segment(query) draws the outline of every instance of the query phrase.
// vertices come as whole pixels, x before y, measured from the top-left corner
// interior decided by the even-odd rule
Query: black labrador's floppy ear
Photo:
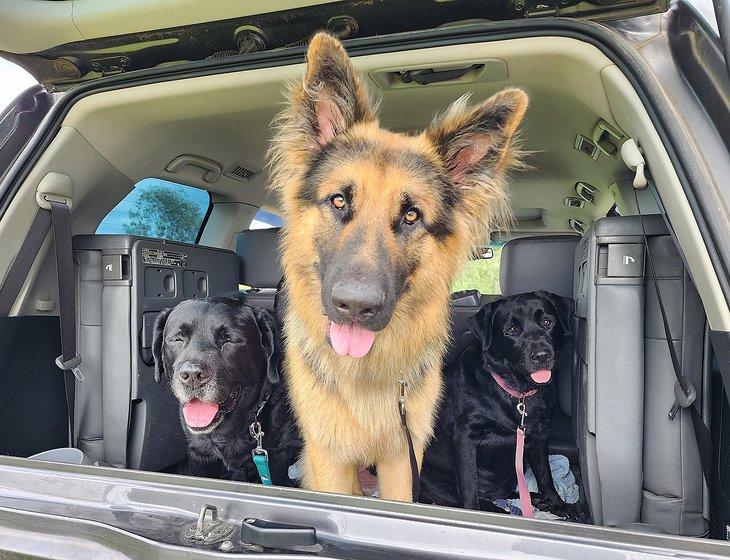
[[[491,345],[492,331],[493,309],[491,304],[486,304],[481,307],[477,313],[467,320],[467,325],[472,333],[481,340],[484,349],[488,348]]]
[[[568,336],[572,335],[572,320],[575,309],[575,303],[573,299],[568,297],[560,296],[544,290],[540,290],[536,292],[540,297],[545,299],[555,308],[557,316],[565,334]]]
[[[155,364],[155,382],[159,383],[165,372],[164,369],[164,363],[162,355],[162,349],[164,338],[164,328],[168,317],[172,310],[168,308],[159,313],[155,321],[153,336],[152,351]]]
[[[280,380],[279,371],[280,353],[279,349],[280,345],[278,332],[275,320],[271,313],[264,309],[254,307],[252,308],[260,334],[261,344],[267,359],[267,371],[266,375],[269,382],[276,385]]]

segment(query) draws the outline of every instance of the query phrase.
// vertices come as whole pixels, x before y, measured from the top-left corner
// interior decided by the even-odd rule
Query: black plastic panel
[[[710,337],[714,354],[712,365],[712,416],[711,427],[714,450],[713,463],[711,501],[710,537],[723,540],[730,540],[730,404],[728,400],[728,394],[730,375],[730,332],[710,331]]]
[[[60,337],[58,317],[28,316],[24,317],[0,317],[0,371],[2,375],[2,389],[0,393],[0,454],[26,457],[42,451],[67,445],[67,414],[62,374],[54,362],[60,351]]]

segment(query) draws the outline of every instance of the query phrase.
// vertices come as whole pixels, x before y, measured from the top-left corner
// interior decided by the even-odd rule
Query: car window
[[[267,229],[280,227],[284,224],[283,218],[275,214],[262,209],[259,209],[248,228],[251,229]]]
[[[492,245],[493,253],[493,258],[472,260],[468,261],[457,276],[452,286],[452,292],[477,289],[481,294],[496,295],[501,294],[499,283],[499,276],[502,246],[496,246]]]
[[[210,194],[204,190],[159,179],[149,178],[138,182],[132,191],[110,211],[97,228],[96,234],[123,234],[166,239],[172,241],[190,243],[195,243],[211,203]]]

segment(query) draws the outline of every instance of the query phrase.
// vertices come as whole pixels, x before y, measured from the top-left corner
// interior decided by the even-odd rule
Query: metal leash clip
[[[256,446],[252,451],[252,458],[260,478],[263,485],[268,486],[273,485],[269,464],[268,452],[263,447],[262,443],[264,432],[260,423],[255,419],[249,428],[251,436],[256,440]]]
[[[254,458],[258,455],[265,455],[268,459],[268,452],[263,448],[262,443],[265,433],[262,428],[261,423],[255,420],[249,427],[249,431],[251,435],[256,441],[256,446],[252,452]]]
[[[524,430],[524,425],[525,417],[527,416],[525,403],[524,402],[524,398],[522,398],[518,403],[516,407],[518,414],[520,414],[521,418],[520,419],[520,423],[519,427]]]
[[[406,410],[405,406],[406,398],[406,390],[407,382],[401,380],[399,383],[400,387],[399,406],[401,416],[405,416]]]

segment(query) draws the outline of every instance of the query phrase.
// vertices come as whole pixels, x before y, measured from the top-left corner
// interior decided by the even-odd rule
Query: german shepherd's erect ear
[[[528,107],[528,97],[522,89],[509,88],[500,91],[480,104],[469,106],[469,94],[463,96],[455,102],[441,115],[437,117],[423,133],[434,146],[453,184],[457,187],[464,211],[468,213],[477,227],[474,233],[478,235],[483,228],[507,227],[510,214],[508,207],[509,200],[504,188],[504,173],[519,163],[519,152],[514,146],[514,136]]]
[[[359,76],[354,70],[349,58],[339,40],[325,33],[319,33],[312,39],[307,52],[307,70],[303,82],[293,87],[290,92],[289,114],[286,115],[287,127],[282,133],[282,141],[294,152],[303,151],[297,159],[301,162],[327,144],[337,135],[348,130],[354,123],[375,120],[375,105],[371,100]]]
[[[345,131],[356,122],[375,120],[374,109],[358,74],[354,71],[349,58],[339,40],[321,32],[313,38],[308,50],[308,66],[303,88],[302,109],[305,114],[307,123],[311,125],[313,136],[319,145],[323,146],[333,139],[337,134]]]

